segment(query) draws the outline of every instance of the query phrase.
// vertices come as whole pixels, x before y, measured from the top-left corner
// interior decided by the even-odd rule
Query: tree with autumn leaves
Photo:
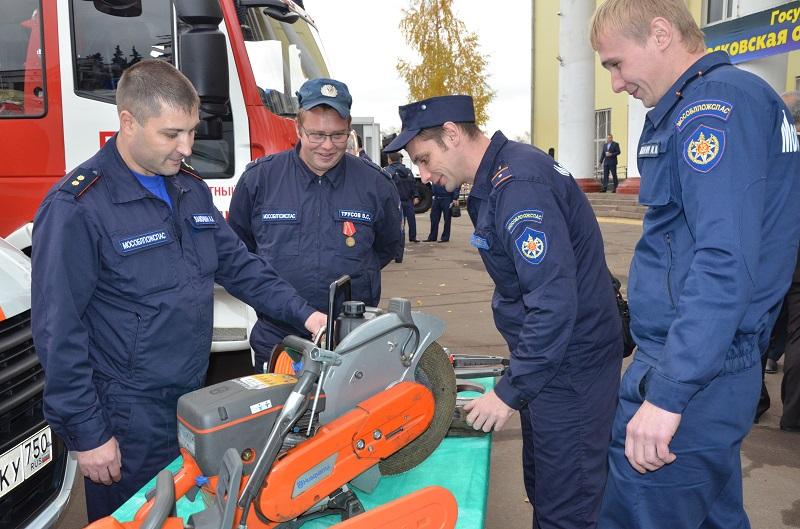
[[[406,10],[400,24],[400,28],[409,45],[417,51],[422,59],[420,63],[415,65],[403,60],[398,60],[397,69],[408,85],[410,100],[414,101],[442,95],[465,94],[473,97],[476,115],[476,122],[480,127],[488,121],[487,108],[495,94],[486,81],[485,68],[488,60],[479,52],[478,36],[473,32],[469,32],[464,23],[455,16],[452,10],[453,0],[412,0],[410,9]]]

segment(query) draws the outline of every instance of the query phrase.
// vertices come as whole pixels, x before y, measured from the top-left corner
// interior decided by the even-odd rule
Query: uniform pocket
[[[300,212],[295,208],[289,208],[274,206],[267,206],[260,214],[260,222],[257,226],[256,240],[259,248],[259,254],[268,259],[279,259],[283,257],[294,257],[299,255],[301,235],[301,223]]]
[[[136,297],[176,287],[178,283],[177,271],[174,264],[179,258],[178,245],[171,229],[165,226],[156,226],[131,232],[111,234],[111,243],[116,253],[109,267],[113,285],[121,291]]]
[[[664,206],[672,201],[671,183],[672,159],[670,155],[671,143],[671,135],[664,138],[654,138],[650,142],[640,145],[639,151],[638,166],[641,176],[639,202],[643,205],[656,207]]]
[[[189,220],[191,237],[197,260],[198,266],[201,276],[211,275],[215,274],[219,266],[216,240],[216,236],[219,228],[212,215],[203,215],[204,218],[210,218],[210,221],[204,222],[198,222],[196,219],[202,215],[192,215]]]

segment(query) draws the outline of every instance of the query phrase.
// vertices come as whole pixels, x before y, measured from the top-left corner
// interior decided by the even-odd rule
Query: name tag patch
[[[533,222],[541,224],[543,219],[543,212],[539,210],[522,210],[511,215],[505,226],[508,232],[511,234],[518,224],[526,222]]]
[[[337,218],[340,220],[358,222],[366,224],[372,224],[373,220],[370,212],[362,210],[348,209],[339,209]]]
[[[192,214],[191,219],[191,223],[195,228],[199,228],[216,227],[217,225],[216,221],[212,213],[199,213],[197,214]]]
[[[660,146],[658,142],[652,143],[642,144],[639,149],[638,156],[639,158],[657,157],[660,153]]]
[[[488,240],[474,233],[473,232],[470,242],[472,246],[478,249],[486,250],[490,250],[490,245]]]
[[[171,243],[173,240],[171,235],[166,229],[162,229],[140,234],[127,236],[116,239],[114,243],[118,251],[125,255]]]
[[[684,129],[689,123],[696,119],[703,117],[713,117],[725,121],[729,119],[733,106],[731,103],[721,100],[702,100],[690,104],[682,109],[675,124],[679,131]]]
[[[518,251],[525,261],[533,265],[537,265],[541,263],[545,257],[547,249],[547,244],[545,232],[535,230],[527,226],[520,236],[516,239],[515,244]]]
[[[297,211],[289,210],[282,210],[278,211],[264,211],[262,214],[262,221],[265,223],[295,223],[299,221],[299,215]]]

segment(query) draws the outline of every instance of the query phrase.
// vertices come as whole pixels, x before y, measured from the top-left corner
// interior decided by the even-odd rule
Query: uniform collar
[[[130,169],[125,163],[116,146],[117,133],[100,149],[100,154],[102,177],[108,188],[112,203],[122,203],[149,198],[151,195],[137,179]],[[179,191],[184,192],[190,190],[178,177],[179,173],[174,177],[166,177],[166,184],[172,183]]]
[[[337,188],[344,179],[346,160],[349,154],[345,153],[341,160],[333,167],[324,173],[321,177],[312,171],[303,160],[299,157],[300,143],[299,141],[294,149],[293,157],[296,163],[301,167],[308,179],[306,186],[308,187],[318,179],[323,178],[330,182],[333,188]]]
[[[491,181],[492,176],[497,172],[496,159],[501,149],[507,144],[508,140],[501,131],[496,131],[492,137],[489,146],[484,154],[478,169],[476,173],[473,185],[471,189],[470,195],[480,199],[487,199],[492,188]]]
[[[731,64],[727,53],[721,51],[717,51],[703,56],[685,71],[670,88],[653,109],[648,112],[647,116],[654,128],[658,128],[662,120],[683,97],[683,93],[690,83],[706,74],[717,67]]]

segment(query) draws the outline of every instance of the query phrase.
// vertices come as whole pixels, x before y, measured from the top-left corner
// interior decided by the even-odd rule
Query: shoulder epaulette
[[[182,162],[181,167],[181,171],[182,171],[201,181],[203,181],[203,179],[194,168],[185,162]]]
[[[491,183],[494,188],[497,188],[505,182],[513,178],[512,171],[508,165],[500,165],[500,166],[491,180]]]
[[[76,199],[81,197],[86,191],[100,179],[100,173],[95,170],[82,167],[78,167],[65,178],[59,189],[74,195]]]
[[[274,157],[274,154],[270,154],[261,157],[248,163],[245,169],[245,171],[246,171],[256,166],[265,162],[271,161]]]

